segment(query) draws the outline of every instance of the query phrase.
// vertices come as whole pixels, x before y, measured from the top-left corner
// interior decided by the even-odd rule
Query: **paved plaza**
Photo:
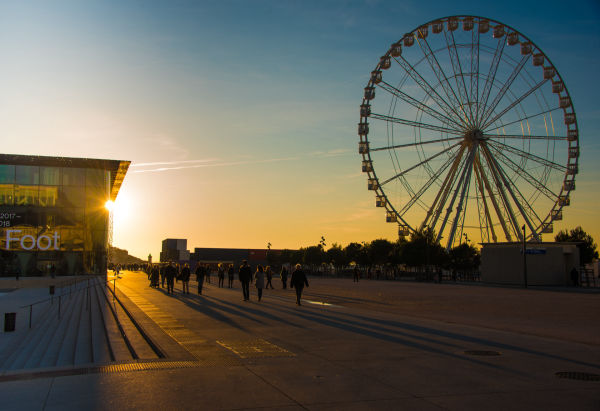
[[[302,306],[296,307],[294,289],[281,290],[281,281],[274,279],[275,290],[265,290],[261,303],[253,291],[250,302],[244,302],[237,278],[233,289],[217,288],[215,275],[200,297],[192,280],[189,294],[181,294],[181,283],[176,284],[174,295],[149,287],[145,273],[127,271],[116,282],[117,295],[153,341],[166,354],[165,358],[114,363],[110,366],[66,367],[0,375],[0,406],[3,410],[104,409],[183,409],[238,410],[244,409],[377,410],[500,410],[513,409],[600,410],[600,382],[557,377],[557,372],[572,377],[600,375],[600,293],[579,291],[488,287],[477,285],[418,283],[410,282],[311,278]]]

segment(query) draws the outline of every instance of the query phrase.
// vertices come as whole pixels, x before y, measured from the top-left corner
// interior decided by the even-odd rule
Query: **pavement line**
[[[160,309],[129,287],[119,284],[119,286],[128,289],[127,296],[131,295],[130,300],[135,304],[153,321],[167,334],[183,348],[205,366],[229,365],[230,366],[240,365],[239,361],[234,357],[230,355],[225,355],[225,351],[223,351],[215,345],[208,344],[206,339],[203,338],[187,328],[174,317],[168,314],[159,311],[153,312],[143,307],[154,307]]]

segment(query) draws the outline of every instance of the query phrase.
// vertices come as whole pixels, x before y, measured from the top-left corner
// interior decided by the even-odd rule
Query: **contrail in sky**
[[[211,167],[218,167],[242,165],[267,163],[287,161],[298,160],[304,157],[332,157],[344,155],[351,151],[347,149],[336,149],[325,152],[319,151],[297,156],[270,159],[237,161],[227,162],[217,162],[222,159],[215,158],[191,160],[173,161],[168,161],[141,163],[135,163],[130,166],[133,167],[164,166],[168,167],[161,167],[130,171],[135,173],[156,172],[160,172],[174,170]]]
[[[277,162],[293,160],[298,159],[298,157],[285,157],[287,158],[268,159],[262,160],[246,161],[228,162],[218,163],[202,164],[186,165],[171,167],[163,167],[151,169],[141,170],[137,170],[131,171],[135,173],[154,172],[159,172],[172,170],[189,169],[194,168],[215,167],[232,166],[236,165],[255,164]],[[196,161],[166,162],[156,163],[154,164],[177,164],[204,161],[202,160],[198,160]]]

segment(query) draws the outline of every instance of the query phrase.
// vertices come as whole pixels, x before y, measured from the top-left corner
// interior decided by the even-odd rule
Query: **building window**
[[[62,185],[67,186],[85,186],[85,176],[86,174],[85,169],[79,168],[62,168]]]
[[[16,168],[16,183],[24,185],[35,185],[39,184],[39,166],[27,166],[17,165]]]
[[[60,167],[40,167],[40,184],[43,185],[55,186],[60,185]]]
[[[13,165],[0,165],[0,183],[3,183],[14,184],[15,180],[15,166]]]

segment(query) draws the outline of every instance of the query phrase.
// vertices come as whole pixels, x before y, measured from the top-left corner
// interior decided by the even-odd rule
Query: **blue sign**
[[[546,254],[546,249],[539,249],[535,248],[537,249],[526,249],[525,252],[527,254],[534,254],[539,255]]]

